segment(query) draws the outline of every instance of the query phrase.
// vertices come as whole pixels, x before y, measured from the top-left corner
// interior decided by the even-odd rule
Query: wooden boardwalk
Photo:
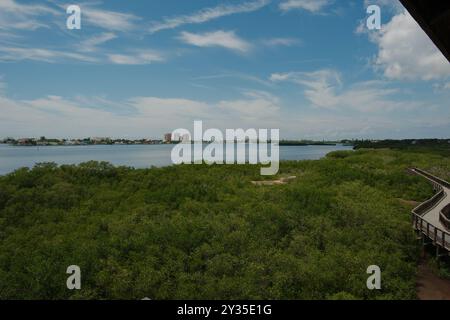
[[[431,241],[436,247],[438,251],[440,247],[450,252],[450,221],[448,218],[450,210],[450,184],[447,182],[425,171],[413,167],[412,172],[425,178],[432,183],[437,193],[431,198],[412,210],[412,216],[413,226],[416,231],[420,233],[424,241]]]

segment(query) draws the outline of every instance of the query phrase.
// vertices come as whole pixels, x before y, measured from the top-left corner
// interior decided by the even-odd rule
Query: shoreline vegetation
[[[38,139],[34,138],[23,138],[19,139],[11,138],[7,138],[0,140],[0,144],[6,144],[14,146],[68,146],[91,145],[150,145],[173,144],[186,143],[182,141],[168,141],[153,139],[131,139],[94,138],[90,137],[81,139],[49,139],[42,137]],[[279,143],[280,146],[335,146],[339,144],[343,144],[349,146],[353,145],[349,140],[341,141],[324,141],[302,140],[281,140]],[[202,143],[212,143],[215,141],[202,141]],[[233,142],[245,142],[236,140]],[[195,143],[193,141],[187,143]],[[259,143],[259,140],[254,142]],[[249,142],[247,139],[245,143]],[[271,144],[271,141],[267,142]]]
[[[0,299],[140,299],[144,297],[156,299],[417,299],[417,275],[421,248],[412,229],[410,212],[416,202],[421,202],[433,195],[432,186],[419,177],[407,173],[409,167],[419,167],[450,181],[450,148],[441,144],[410,147],[387,148],[384,143],[379,149],[358,148],[353,151],[335,151],[318,161],[281,161],[279,176],[264,178],[259,175],[259,167],[250,165],[221,166],[217,165],[181,165],[161,168],[139,169],[116,167],[105,162],[89,162],[78,165],[37,164],[33,169],[22,168],[0,178]],[[73,264],[79,265],[83,275],[83,289],[79,291],[65,290],[66,267]],[[377,264],[382,270],[382,290],[366,290],[366,268]],[[296,176],[286,184],[255,184],[251,181],[280,179]],[[439,275],[450,277],[448,263],[441,259]]]
[[[347,139],[334,141],[294,140],[279,140],[279,146],[334,146],[338,145],[353,146],[355,150],[362,149],[381,149],[386,148],[402,150],[428,150],[436,152],[438,149],[444,151],[450,148],[450,139],[422,139],[386,140],[361,140],[355,139],[351,140]],[[49,139],[42,137],[40,138],[23,138],[19,139],[11,138],[7,138],[0,140],[0,144],[6,144],[16,146],[67,146],[90,145],[156,145],[167,144],[194,143],[194,141],[182,142],[184,141],[168,141],[153,139],[127,139],[121,138],[117,139],[107,138],[91,138],[93,137],[78,139]],[[202,141],[202,143],[214,143],[214,141]],[[248,138],[245,143],[249,143]],[[244,142],[235,140],[234,142]],[[254,142],[259,143],[259,141]]]

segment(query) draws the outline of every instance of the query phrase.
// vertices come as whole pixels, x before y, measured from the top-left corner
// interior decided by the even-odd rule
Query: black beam
[[[439,49],[450,62],[450,1],[446,0],[399,0]]]

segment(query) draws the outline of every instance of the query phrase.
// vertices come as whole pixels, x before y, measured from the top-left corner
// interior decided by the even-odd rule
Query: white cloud
[[[289,81],[298,84],[304,88],[304,96],[308,100],[316,107],[331,110],[352,110],[362,112],[381,112],[416,109],[425,105],[412,101],[408,101],[395,99],[395,94],[400,94],[399,90],[387,88],[385,83],[381,81],[369,81],[357,83],[345,88],[341,80],[340,74],[334,70],[329,70],[326,69],[313,72],[295,72],[276,74],[272,74],[270,78],[274,82]]]
[[[135,53],[129,54],[108,54],[109,61],[115,64],[130,65],[138,65],[149,64],[157,62],[161,62],[165,61],[165,57],[160,53],[155,51],[147,50],[139,51]]]
[[[210,117],[208,116],[209,110],[209,105],[204,102],[194,100],[179,98],[170,98],[148,97],[136,97],[128,100],[128,103],[137,109],[140,116],[147,117],[152,117],[161,119],[174,118],[190,118],[194,115],[201,118]]]
[[[395,118],[390,115],[355,113],[348,114],[328,112],[329,110],[312,114],[301,110],[282,110],[280,99],[266,92],[256,91],[248,91],[240,98],[215,102],[208,102],[181,98],[137,97],[122,101],[110,100],[104,97],[79,97],[72,99],[56,96],[48,96],[31,100],[17,100],[9,98],[0,93],[0,137],[37,137],[42,136],[64,138],[80,138],[90,136],[135,137],[156,138],[177,128],[192,129],[193,120],[203,120],[205,128],[210,127],[223,130],[227,128],[280,128],[282,137],[295,139],[306,138],[318,139],[345,138],[398,138],[424,136],[444,136],[450,134],[450,118],[448,112],[436,116],[425,112],[418,120],[416,114],[408,114]],[[121,112],[121,108],[127,108],[128,112]]]
[[[232,50],[242,52],[246,52],[250,50],[251,46],[250,44],[236,35],[234,31],[224,31],[221,30],[217,31],[198,34],[187,32],[182,32],[179,37],[180,40],[188,44],[200,47],[223,47]]]
[[[7,86],[6,87],[6,83],[5,83],[2,75],[0,75],[0,94],[3,94]]]
[[[136,28],[136,22],[140,20],[140,18],[132,14],[110,11],[105,10],[101,9],[96,9],[92,7],[87,6],[82,9],[83,21],[85,21],[89,24],[105,29],[115,31],[119,31],[125,32],[130,31]]]
[[[48,27],[48,23],[37,20],[37,16],[54,15],[60,14],[57,11],[45,5],[25,4],[18,3],[13,0],[0,0],[0,29],[7,30],[17,29],[24,30],[33,30],[44,27]]]
[[[16,40],[16,41],[22,37],[14,32],[8,31],[0,31],[0,38],[2,42],[5,42],[6,40],[10,41],[12,40]]]
[[[138,110],[140,117],[157,119],[159,123],[175,122],[185,126],[191,127],[193,120],[202,120],[218,128],[233,128],[237,126],[241,126],[245,127],[259,125],[270,122],[273,123],[278,116],[278,111],[280,110],[279,99],[272,95],[263,91],[245,91],[242,98],[231,100],[223,100],[216,102],[210,103],[202,101],[178,98],[140,97],[129,99],[128,103]],[[171,128],[175,127],[172,123]]]
[[[340,74],[333,70],[320,70],[318,71],[308,73],[304,72],[296,72],[272,74],[270,78],[271,80],[276,82],[285,81],[291,81],[305,88],[304,95],[314,105],[319,107],[332,109],[337,107],[339,103],[336,92],[341,86]]]
[[[260,9],[270,3],[270,0],[255,0],[257,1],[247,2],[239,4],[232,4],[220,5],[215,7],[203,9],[191,15],[184,15],[166,18],[161,22],[156,22],[149,28],[149,32],[152,33],[168,29],[173,29],[186,24],[198,24],[226,16],[235,14],[252,12]]]
[[[220,101],[217,105],[219,109],[226,113],[227,112],[238,115],[241,120],[242,119],[256,123],[260,126],[262,125],[261,121],[266,120],[273,121],[279,117],[280,107],[280,99],[266,92],[260,91],[246,91],[244,94],[245,98],[236,100],[226,101]]]
[[[441,52],[436,47],[408,12],[404,11],[394,16],[390,22],[383,26],[381,31],[377,34],[370,37],[378,46],[378,53],[375,62],[376,67],[380,68],[388,79],[405,80],[429,80],[446,78],[450,76],[450,65]]]
[[[236,72],[229,72],[231,73],[226,73],[210,75],[206,76],[201,76],[193,78],[193,80],[207,80],[210,84],[210,80],[228,78],[235,78],[247,81],[252,82],[268,87],[273,87],[273,83],[264,79],[248,74]]]
[[[8,98],[0,94],[0,111],[3,115],[0,119],[0,136],[13,136],[17,137],[32,136],[37,137],[42,135],[56,137],[106,136],[117,137],[129,136],[134,137],[157,137],[176,128],[191,128],[194,120],[202,120],[210,127],[222,128],[253,127],[260,124],[273,124],[273,116],[279,108],[277,98],[263,92],[246,92],[241,99],[233,100],[225,100],[213,103],[181,98],[137,97],[128,99],[120,103],[102,98],[77,97],[76,99],[68,99],[58,96],[48,96],[32,100],[16,100]],[[121,104],[133,112],[122,113],[116,108]]]
[[[316,13],[320,12],[323,8],[330,4],[332,2],[329,0],[289,0],[285,1],[282,1],[279,6],[279,7],[282,11],[299,10],[306,10],[311,12]]]
[[[35,15],[43,13],[53,13],[56,12],[52,9],[44,5],[40,5],[22,4],[18,3],[14,0],[2,0],[0,3],[0,7],[1,11],[19,15]]]
[[[152,50],[136,50],[125,53],[109,53],[107,54],[101,53],[95,56],[89,54],[95,51],[95,45],[106,41],[113,38],[111,35],[106,34],[98,39],[88,39],[86,43],[82,43],[77,49],[81,52],[86,52],[87,54],[68,51],[54,50],[40,48],[0,46],[0,61],[20,61],[27,60],[51,63],[63,63],[71,61],[90,63],[107,63],[127,65],[138,65],[149,64],[159,62],[163,62],[167,59],[162,53]]]
[[[434,87],[435,92],[439,92],[440,93],[447,90],[450,90],[450,82],[445,83],[439,82],[441,83],[437,83],[433,84],[433,89]]]
[[[271,39],[267,39],[263,40],[263,44],[269,46],[277,47],[278,46],[292,46],[300,44],[302,42],[298,39],[294,38],[269,38]]]
[[[430,115],[424,115],[419,120],[413,115],[404,115],[401,119],[389,117],[372,115],[369,117],[363,114],[341,115],[343,114],[321,114],[319,115],[293,115],[285,120],[282,135],[286,134],[293,139],[303,138],[320,140],[325,139],[347,139],[351,138],[360,139],[402,139],[409,138],[414,139],[426,137],[437,137],[444,138],[450,134],[450,119],[448,116],[444,117],[438,117]]]
[[[97,35],[95,35],[81,42],[78,48],[79,51],[86,52],[92,52],[97,50],[97,46],[114,39],[118,37],[113,33],[109,32],[105,32]]]
[[[381,7],[397,14],[403,12],[404,8],[400,1],[386,0],[364,0],[364,7],[366,8],[370,6],[371,5],[377,5]]]
[[[97,59],[89,56],[77,53],[39,48],[13,47],[4,46],[0,46],[0,61],[16,61],[29,60],[53,63],[64,61],[72,60],[84,62],[97,62]]]

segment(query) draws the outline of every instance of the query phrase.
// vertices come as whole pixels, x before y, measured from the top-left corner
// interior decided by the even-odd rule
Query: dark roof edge
[[[417,4],[418,2],[414,0],[399,0],[403,5],[409,12],[434,43],[444,55],[450,63],[450,48],[445,45],[440,39],[438,35],[434,32],[429,23],[424,19],[420,9]]]

